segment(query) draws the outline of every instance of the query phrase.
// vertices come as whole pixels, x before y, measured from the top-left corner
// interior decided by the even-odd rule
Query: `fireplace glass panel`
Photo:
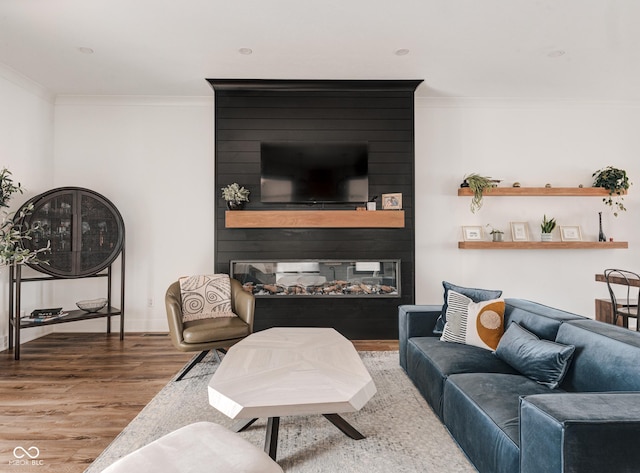
[[[245,290],[257,296],[295,296],[318,297],[400,297],[400,260],[290,260],[272,261],[260,260],[262,261],[231,261],[230,266],[230,275],[242,283]]]

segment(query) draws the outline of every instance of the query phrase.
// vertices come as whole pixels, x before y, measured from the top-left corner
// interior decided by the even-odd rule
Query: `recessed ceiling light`
[[[398,56],[403,56],[409,54],[410,50],[405,48],[403,48],[395,51],[394,54]]]
[[[559,50],[553,50],[546,54],[550,58],[555,58],[563,56],[566,52],[563,50],[557,49]]]
[[[241,54],[244,55],[251,55],[253,52],[253,50],[249,48],[241,48],[237,51]]]
[[[95,51],[91,48],[87,47],[77,47],[78,51],[84,54],[93,54],[94,52]]]

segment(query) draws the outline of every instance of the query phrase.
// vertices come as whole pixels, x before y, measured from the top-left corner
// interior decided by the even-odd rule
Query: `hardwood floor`
[[[120,341],[117,334],[105,334],[55,333],[30,342],[21,347],[21,360],[15,361],[11,352],[0,352],[0,471],[9,471],[65,473],[81,473],[109,444],[140,411],[184,365],[194,355],[175,351],[167,334],[127,334],[124,341]],[[398,341],[354,341],[357,350],[398,350]],[[25,456],[19,468],[11,463],[17,460],[13,453],[17,446],[28,450],[34,446],[41,452],[35,461]]]

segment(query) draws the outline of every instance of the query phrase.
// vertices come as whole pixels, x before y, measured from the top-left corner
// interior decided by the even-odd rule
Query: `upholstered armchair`
[[[230,279],[231,287],[231,307],[237,317],[227,317],[209,318],[184,322],[183,315],[180,284],[178,280],[169,286],[165,296],[165,302],[170,335],[173,344],[178,350],[186,352],[201,352],[183,371],[175,381],[180,381],[193,367],[203,359],[210,350],[226,349],[250,335],[253,331],[255,300],[253,295],[243,290],[241,283],[234,279]]]

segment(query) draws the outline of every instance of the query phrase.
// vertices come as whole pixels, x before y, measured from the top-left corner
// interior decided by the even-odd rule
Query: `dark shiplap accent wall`
[[[215,185],[217,190],[215,246],[215,272],[228,272],[230,260],[327,259],[401,259],[401,297],[393,299],[276,297],[257,298],[255,329],[259,330],[274,326],[330,326],[352,339],[398,339],[397,305],[414,303],[414,91],[421,81],[265,81],[208,79],[215,91]],[[264,204],[260,203],[260,141],[369,141],[369,196],[402,192],[406,220],[404,229],[226,229],[224,224],[225,202],[220,196],[220,188],[235,181],[252,191],[247,210],[308,209],[313,207],[296,205]],[[354,209],[354,205],[335,205],[330,208]]]

